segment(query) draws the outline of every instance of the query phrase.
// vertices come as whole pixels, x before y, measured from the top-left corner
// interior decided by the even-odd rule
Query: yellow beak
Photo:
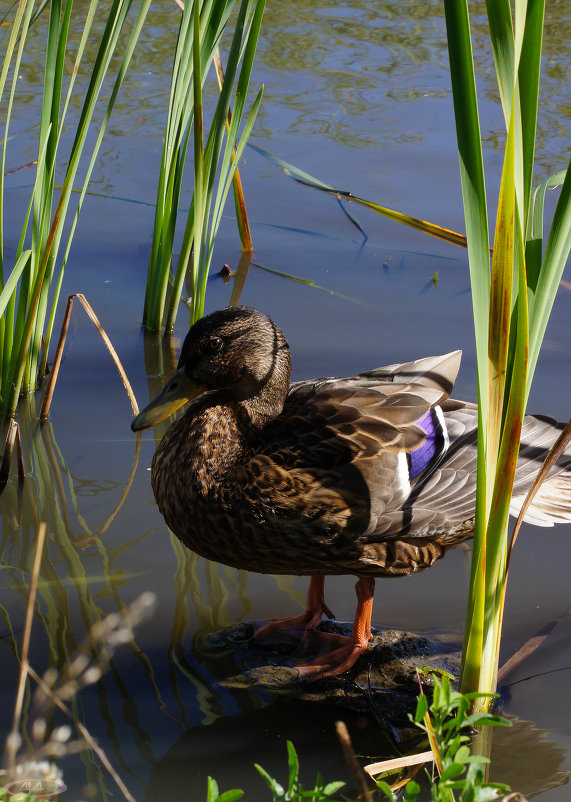
[[[206,388],[193,382],[186,374],[183,369],[179,368],[172,375],[162,390],[132,421],[131,426],[132,431],[139,431],[153,426],[168,417],[184,404],[204,392]]]

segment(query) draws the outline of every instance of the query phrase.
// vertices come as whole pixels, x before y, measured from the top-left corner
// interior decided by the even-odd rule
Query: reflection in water
[[[4,631],[0,638],[0,654],[5,680],[4,720],[9,721],[18,668],[19,640],[27,600],[36,533],[40,520],[48,523],[48,544],[41,564],[36,615],[32,635],[32,661],[41,675],[49,665],[64,673],[90,631],[99,626],[109,612],[124,612],[140,573],[118,569],[117,564],[130,552],[136,552],[150,532],[117,543],[108,531],[121,520],[121,511],[131,489],[141,451],[141,437],[136,437],[130,474],[123,481],[77,478],[66,462],[50,422],[40,428],[36,403],[33,399],[20,406],[19,417],[26,464],[31,467],[20,494],[14,477],[0,498],[0,513],[3,523],[0,547],[3,580],[0,607]],[[118,770],[130,774],[136,748],[137,761],[151,767],[157,761],[152,733],[158,715],[185,729],[197,721],[205,724],[239,708],[229,691],[219,687],[215,679],[186,646],[194,639],[228,625],[234,619],[227,606],[238,599],[241,615],[250,616],[252,607],[247,591],[247,574],[201,560],[171,535],[174,598],[170,642],[156,652],[141,647],[135,634],[126,639],[127,658],[122,652],[110,656],[95,641],[89,649],[93,659],[106,665],[108,671],[93,689],[86,688],[70,702],[74,714],[90,731],[101,732]],[[97,759],[85,748],[80,755],[84,768],[82,784],[89,783],[95,798],[104,798],[107,778]],[[97,509],[104,508],[107,493],[118,498],[103,523],[90,524],[82,508],[91,497],[97,499]],[[33,720],[32,699],[28,694],[24,722]],[[165,665],[170,666],[168,678],[163,675]],[[50,715],[51,726],[59,718]]]
[[[260,43],[258,62],[271,71],[266,83],[265,98],[285,106],[280,125],[274,117],[260,132],[267,143],[281,134],[294,132],[300,137],[317,135],[352,148],[378,147],[382,143],[424,142],[427,133],[412,120],[404,130],[392,108],[395,103],[416,107],[420,118],[424,119],[427,101],[440,108],[449,95],[449,67],[442,7],[438,0],[419,2],[370,2],[363,0],[334,5],[324,2],[309,4],[301,0],[286,3],[271,4],[266,11],[265,34]],[[566,134],[562,119],[569,117],[570,109],[561,74],[563,56],[559,44],[571,38],[571,23],[565,1],[548,4],[543,49],[542,96],[547,98],[541,110],[538,129],[539,158],[546,176],[556,169]],[[479,91],[488,99],[497,102],[498,96],[496,80],[489,61],[489,39],[484,3],[479,2],[471,10]],[[485,118],[483,122],[485,143],[493,149],[504,147],[503,121]]]
[[[303,0],[268,4],[252,79],[265,84],[264,99],[254,133],[254,140],[270,150],[286,136],[332,143],[344,149],[370,151],[373,157],[387,145],[432,144],[436,117],[449,113],[450,82],[442,6],[439,0],[420,2],[375,2],[356,0],[334,5],[323,0],[310,4]],[[176,40],[177,17],[152,4],[146,29],[135,51],[94,176],[97,191],[152,202],[155,189],[147,170],[141,170],[141,159],[160,152],[160,138],[167,104],[172,60],[172,42]],[[538,124],[538,159],[542,179],[559,169],[561,153],[566,143],[570,110],[566,81],[567,59],[561,43],[571,41],[571,22],[565,0],[555,0],[547,5],[543,49],[542,102]],[[21,68],[19,121],[22,130],[35,125],[34,107],[39,103],[46,19],[41,17],[33,27]],[[497,102],[497,86],[491,63],[483,1],[473,8],[473,32],[479,92],[487,99]],[[485,145],[494,152],[503,146],[503,122],[500,116],[485,114],[482,120]],[[21,141],[22,157],[12,168],[37,156]],[[205,87],[207,102],[215,97],[217,90],[214,78]],[[71,24],[73,41],[82,15],[74,15]],[[87,77],[79,75],[80,86],[71,103],[81,100],[81,83]],[[130,179],[127,192],[120,182],[121,177]],[[455,148],[452,131],[448,146]],[[417,175],[415,181],[432,181]],[[87,42],[87,55],[94,45]],[[332,176],[338,165],[331,164]]]
[[[492,738],[490,780],[494,782],[503,782],[518,790],[529,798],[553,788],[569,783],[569,772],[559,771],[565,758],[565,750],[558,747],[549,737],[548,731],[540,729],[532,722],[520,720],[510,715],[506,716],[512,723],[512,728],[487,728]]]
[[[31,564],[35,549],[35,535],[40,520],[48,523],[48,543],[42,559],[38,586],[36,615],[32,636],[32,660],[42,674],[48,666],[65,675],[75,654],[82,650],[86,633],[94,631],[108,614],[99,601],[108,597],[114,600],[113,610],[124,613],[127,607],[118,590],[130,577],[113,570],[114,550],[106,547],[100,536],[108,529],[126,500],[140,453],[140,438],[136,443],[132,470],[113,511],[101,526],[95,529],[88,524],[81,512],[81,488],[86,484],[96,496],[115,489],[117,483],[88,480],[78,482],[69,469],[53,435],[51,424],[38,425],[38,411],[33,400],[20,406],[19,415],[23,446],[27,465],[33,465],[33,472],[24,481],[22,499],[12,484],[0,498],[0,512],[4,525],[1,551],[4,579],[2,594],[2,610],[6,632],[2,638],[2,647],[7,646],[12,655],[13,665],[8,669],[5,654],[2,662],[7,678],[15,675],[19,646],[17,634],[21,626],[21,613],[27,602]],[[107,655],[105,646],[94,640],[88,651],[95,663],[107,666],[109,674],[96,685],[100,715],[119,761],[124,763],[121,754],[121,738],[115,735],[115,714],[108,700],[109,684],[113,685],[125,704],[125,720],[131,727],[135,741],[141,743],[144,756],[150,736],[138,726],[136,705],[128,690],[128,681],[115,667],[114,659]],[[134,659],[139,662],[149,681],[148,692],[160,702],[160,692],[153,680],[152,665],[131,634],[126,640]],[[106,777],[99,763],[85,748],[81,754],[88,784],[102,791],[106,784]],[[102,573],[94,575],[88,569],[89,563],[81,558],[79,548],[85,548],[94,540]],[[89,728],[81,697],[74,696],[69,703],[75,716]],[[27,722],[34,711],[27,709],[23,721]],[[33,699],[28,695],[28,709]],[[55,722],[51,714],[50,727]]]

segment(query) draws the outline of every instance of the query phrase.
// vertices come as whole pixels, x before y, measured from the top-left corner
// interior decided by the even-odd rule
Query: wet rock
[[[416,670],[431,667],[458,677],[461,655],[459,646],[396,630],[373,631],[374,639],[352,669],[342,675],[311,682],[299,680],[297,666],[303,663],[297,638],[292,638],[292,642],[258,643],[255,636],[266,622],[252,621],[238,624],[208,637],[209,650],[201,650],[200,660],[209,659],[205,651],[224,653],[225,659],[216,672],[220,684],[236,693],[259,694],[270,704],[286,697],[317,705],[327,703],[355,712],[371,713],[382,718],[393,738],[400,742],[418,738],[418,730],[411,725],[408,714],[414,712],[419,688]],[[351,622],[322,622],[318,631],[347,636],[351,634]],[[430,696],[431,676],[423,676],[424,691]],[[208,660],[211,671],[213,664]]]

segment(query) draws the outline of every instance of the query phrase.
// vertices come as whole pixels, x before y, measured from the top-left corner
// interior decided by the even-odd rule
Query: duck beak
[[[132,431],[139,431],[155,425],[171,415],[180,407],[203,392],[206,388],[193,382],[186,374],[183,369],[179,367],[170,378],[162,390],[132,421],[131,426]]]

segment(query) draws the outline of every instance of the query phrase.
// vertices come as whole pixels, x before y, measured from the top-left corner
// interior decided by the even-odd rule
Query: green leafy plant
[[[499,794],[509,792],[509,787],[503,784],[487,782],[485,778],[485,764],[490,762],[488,758],[471,752],[469,731],[476,727],[489,726],[510,726],[509,722],[502,717],[485,712],[470,713],[470,708],[477,693],[462,694],[452,690],[449,680],[444,676],[440,679],[434,675],[433,701],[429,706],[425,693],[419,694],[415,714],[409,718],[427,735],[433,754],[438,776],[434,780],[428,771],[432,802],[484,802],[497,798]],[[402,802],[415,802],[420,792],[420,785],[411,780],[406,785]],[[397,797],[385,781],[380,780],[377,785],[392,802],[397,802]]]
[[[206,802],[233,802],[243,797],[244,793],[242,790],[236,789],[229,790],[220,794],[216,781],[209,777],[208,780],[207,793]]]
[[[314,802],[323,802],[332,798],[346,783],[338,781],[324,784],[321,774],[317,775],[316,781],[313,789],[304,789],[299,778],[299,761],[296,751],[292,742],[288,741],[287,746],[289,774],[287,788],[283,787],[278,781],[273,778],[259,765],[255,764],[256,769],[266,782],[272,793],[272,802],[301,802],[301,800],[314,800]]]
[[[224,206],[241,157],[255,120],[262,94],[260,89],[244,122],[244,112],[252,68],[266,0],[242,0],[239,8],[223,80],[206,142],[204,138],[204,109],[202,88],[236,0],[204,0],[204,2],[187,2],[183,11],[174,58],[172,84],[159,181],[154,228],[145,299],[144,322],[149,331],[158,331],[164,323],[166,332],[173,328],[185,278],[190,265],[191,287],[190,309],[192,322],[202,316],[207,278]],[[193,134],[194,188],[192,204],[187,218],[176,269],[172,272],[173,248],[185,164],[191,133]],[[244,213],[244,204],[237,202],[239,222]],[[238,133],[243,121],[243,130],[238,139]],[[245,224],[239,223],[241,232]],[[233,107],[230,115],[232,95]]]
[[[488,216],[468,7],[465,0],[444,0],[471,280],[477,357],[479,420],[478,445],[478,478],[473,558],[464,645],[461,690],[481,693],[471,698],[474,706],[483,709],[489,701],[482,693],[495,691],[509,552],[508,518],[523,417],[535,366],[556,292],[571,246],[571,171],[545,183],[535,195],[532,189],[544,8],[544,0],[517,0],[513,16],[509,0],[488,0],[487,5],[489,29],[506,129],[506,143],[491,262],[489,245]],[[563,181],[547,240],[542,232],[544,188]]]

